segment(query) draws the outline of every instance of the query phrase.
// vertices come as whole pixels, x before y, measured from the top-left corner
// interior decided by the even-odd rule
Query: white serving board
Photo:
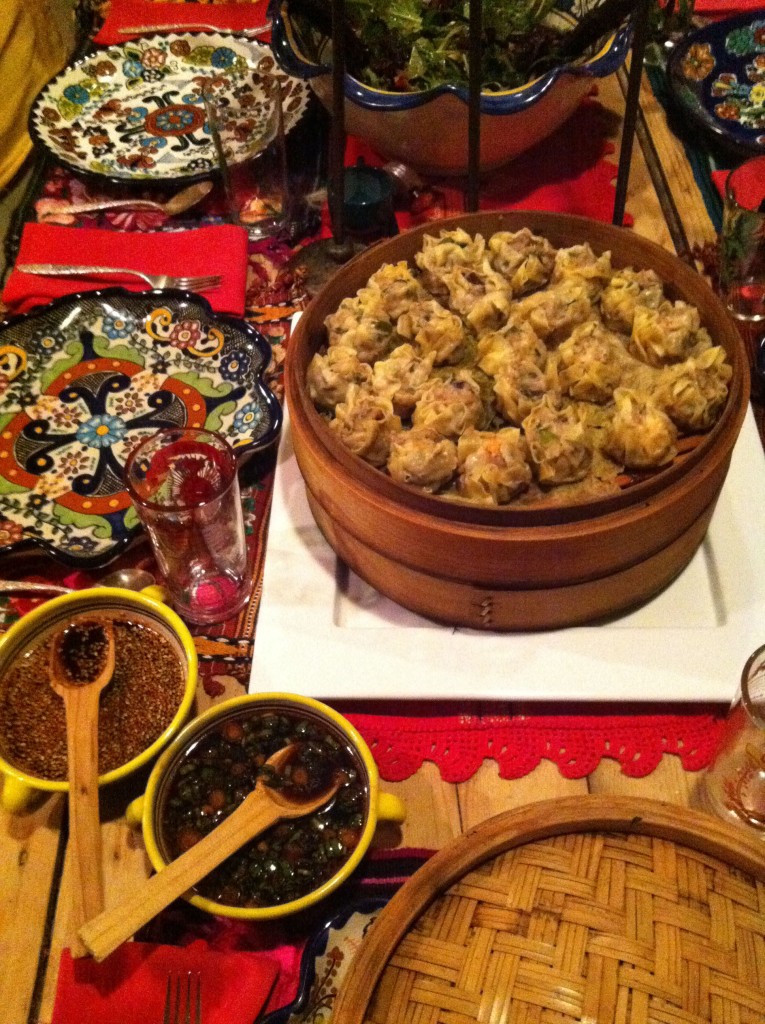
[[[638,609],[604,624],[530,633],[486,633],[436,624],[402,608],[364,583],[337,558],[313,521],[294,454],[288,417],[284,423],[277,466],[249,691],[288,690],[326,699],[423,700],[729,702],[737,687],[739,674],[749,654],[765,641],[765,457],[750,409],[734,450],[731,466],[706,537],[686,569],[664,591]]]

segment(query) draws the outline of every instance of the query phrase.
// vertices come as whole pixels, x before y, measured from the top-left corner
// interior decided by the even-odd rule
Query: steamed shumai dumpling
[[[586,321],[592,316],[592,304],[586,284],[577,278],[571,277],[542,291],[534,292],[515,302],[512,311],[513,318],[520,320],[527,320],[537,335],[549,345],[554,345],[565,339],[577,325]]]
[[[371,288],[365,286],[358,290],[355,295],[345,297],[341,302],[336,311],[328,315],[324,322],[327,330],[329,344],[340,344],[345,333],[358,325],[364,317],[376,317],[383,319],[388,319],[379,290]]]
[[[673,302],[664,299],[656,309],[645,306],[635,307],[630,344],[630,349],[636,357],[653,366],[658,367],[680,362],[710,346],[711,342],[707,331],[701,327],[699,309],[680,300]]]
[[[479,337],[486,333],[499,329],[506,323],[510,315],[511,303],[510,291],[506,289],[494,289],[477,298],[464,315],[468,323]]]
[[[558,382],[562,391],[575,399],[601,404],[609,402],[622,377],[623,367],[628,357],[623,344],[616,335],[594,320],[575,327],[568,339],[561,343],[557,351],[558,361]]]
[[[424,386],[430,377],[434,362],[433,352],[421,357],[410,344],[405,343],[396,347],[387,358],[377,361],[373,367],[371,388],[377,393],[387,395],[391,399],[395,413],[402,418],[409,418]]]
[[[478,339],[476,351],[477,355],[476,365],[489,376],[494,376],[499,373],[505,364],[526,360],[530,360],[540,367],[544,367],[548,353],[546,346],[536,333],[529,322],[511,317],[504,326],[497,330],[485,334]]]
[[[608,250],[597,257],[588,242],[565,248],[557,249],[550,281],[554,284],[567,280],[577,280],[584,284],[590,298],[595,300],[612,276],[611,254]]]
[[[400,261],[395,264],[384,264],[369,278],[368,286],[379,291],[381,303],[388,318],[394,322],[414,303],[430,297],[412,272],[406,261]]]
[[[488,240],[489,259],[493,268],[506,278],[515,297],[543,287],[549,282],[555,259],[555,249],[546,238],[534,234],[526,227],[516,232],[506,231],[495,232]]]
[[[505,505],[528,488],[532,479],[532,472],[528,460],[528,450],[526,442],[519,429],[508,427],[495,432],[481,431],[470,429],[461,436],[457,443],[458,472],[457,487],[460,496],[473,502],[488,505]]]
[[[414,304],[397,319],[396,328],[398,335],[411,342],[423,357],[433,355],[434,365],[440,366],[458,361],[464,351],[466,340],[465,329],[461,319],[434,299],[427,299]]]
[[[635,270],[631,268],[624,268],[615,272],[601,293],[599,299],[602,317],[607,327],[631,335],[636,307],[641,306],[656,310],[664,298],[662,282],[657,273],[653,269]]]
[[[324,319],[328,334],[329,346],[341,345],[354,348],[360,360],[371,364],[386,353],[391,345],[394,332],[393,323],[384,308],[380,294],[376,289],[363,288],[354,296],[343,299],[337,311]]]
[[[508,309],[512,295],[509,285],[501,275],[493,271],[487,259],[480,267],[464,266],[456,266],[442,274],[441,281],[448,291],[447,303],[450,309],[467,318],[480,301],[485,300],[487,296],[492,295],[491,305],[485,301],[482,315],[485,320],[489,315],[496,316],[496,308],[503,306]]]
[[[415,254],[414,259],[420,271],[420,277],[424,288],[432,295],[445,304],[449,302],[449,291],[443,277],[456,267],[480,267],[485,254],[485,239],[479,234],[472,236],[461,228],[449,231],[441,231],[438,236],[427,235],[423,237],[421,250]]]
[[[345,400],[349,386],[353,384],[363,384],[372,378],[372,368],[366,363],[360,361],[355,348],[339,344],[329,348],[325,354],[315,353],[308,366],[306,374],[308,393],[317,407],[326,410],[333,410],[338,403]]]
[[[451,230],[441,230],[438,236],[427,235],[423,237],[421,250],[415,254],[415,262],[425,275],[432,274],[439,278],[442,271],[451,269],[456,266],[479,266],[483,260],[486,246],[484,237],[479,234],[472,236],[462,228]],[[423,281],[425,287],[430,290],[430,285]]]
[[[390,453],[387,462],[387,468],[391,477],[400,482],[415,486],[432,493],[442,488],[452,480],[457,466],[457,449],[453,440],[444,437],[431,427],[414,427],[410,430],[391,434]]]
[[[480,387],[469,370],[458,370],[449,378],[434,378],[423,388],[412,415],[413,426],[430,426],[445,437],[457,438],[470,427],[477,426],[485,416]]]
[[[572,406],[559,405],[549,393],[541,402],[537,403],[522,424],[528,445],[535,474],[540,484],[550,486],[575,482],[583,479],[588,473],[593,457],[593,451],[583,423]]]
[[[722,347],[716,345],[682,363],[667,367],[662,371],[653,397],[655,402],[670,418],[683,433],[694,433],[709,430],[716,421],[728,395],[728,384],[733,372]]]
[[[550,381],[546,371],[528,357],[515,362],[509,362],[500,367],[494,379],[493,389],[496,407],[503,419],[512,424],[519,426],[537,402],[541,401],[550,388]]]
[[[329,426],[337,435],[346,448],[375,466],[381,467],[386,464],[390,450],[391,436],[402,429],[401,420],[394,412],[390,398],[372,392],[353,384],[349,388],[344,402],[338,404],[335,409],[335,418],[330,421]]]
[[[626,388],[618,388],[614,393],[614,411],[603,447],[614,460],[629,469],[638,470],[657,468],[670,462],[676,455],[677,428],[667,414],[657,407],[650,397]]]

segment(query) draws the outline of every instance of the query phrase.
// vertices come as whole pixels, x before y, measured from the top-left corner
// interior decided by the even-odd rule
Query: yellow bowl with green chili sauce
[[[338,772],[344,781],[328,806],[303,818],[282,822],[243,846],[187,896],[191,903],[209,913],[244,919],[271,919],[298,912],[328,896],[350,876],[368,849],[379,820],[402,821],[406,813],[400,799],[380,790],[378,771],[369,748],[353,725],[334,709],[314,699],[290,693],[272,692],[243,695],[216,705],[188,724],[161,755],[152,771],[145,795],[128,806],[128,821],[142,827],[147,853],[157,872],[226,817],[253,788],[261,765],[274,751],[293,741],[303,746],[302,764],[310,763],[310,750],[316,750],[317,771]]]
[[[112,618],[118,626],[116,675],[101,696],[99,750],[110,743],[109,729],[103,726],[104,702],[108,702],[110,685],[123,712],[133,704],[137,710],[127,718],[136,726],[133,736],[121,717],[119,745],[112,760],[119,759],[120,749],[132,751],[122,763],[115,763],[99,775],[99,786],[124,778],[153,759],[181,727],[191,711],[197,686],[197,657],[191,633],[177,614],[154,597],[158,588],[147,588],[146,593],[106,587],[86,589],[51,599],[22,617],[0,639],[0,771],[3,781],[0,803],[6,811],[21,812],[38,792],[67,792],[66,767],[52,753],[65,745],[65,719],[62,700],[52,692],[45,669],[45,645],[52,636],[76,619]],[[132,694],[126,669],[118,679],[120,634],[134,647],[124,651],[125,662],[139,665],[142,647],[147,661],[170,669],[174,689],[162,686],[169,676],[159,673]]]

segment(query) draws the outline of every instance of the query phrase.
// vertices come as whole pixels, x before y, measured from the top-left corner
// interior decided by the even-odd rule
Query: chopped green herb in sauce
[[[334,798],[322,809],[304,817],[282,821],[254,839],[207,876],[195,889],[199,894],[228,906],[255,907],[283,904],[307,895],[334,875],[348,859],[359,842],[366,817],[368,797],[365,775],[348,745],[323,723],[297,715],[245,710],[230,716],[205,733],[178,763],[166,787],[159,814],[164,855],[171,860],[190,848],[230,814],[254,788],[260,777],[266,784],[278,786],[291,797],[310,797],[338,778],[342,783]],[[278,774],[264,762],[274,753],[294,741],[298,752]]]

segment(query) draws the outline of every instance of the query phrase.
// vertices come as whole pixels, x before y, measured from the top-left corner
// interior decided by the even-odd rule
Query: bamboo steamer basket
[[[707,1021],[761,1022],[765,1017],[761,956],[765,943],[765,847],[745,829],[678,805],[630,797],[587,796],[541,801],[492,817],[442,848],[404,884],[371,925],[342,982],[332,1010],[332,1024],[388,1024],[392,1022],[475,1022],[554,1021],[558,1024],[623,1021],[698,1024]]]
[[[309,505],[317,524],[334,550],[360,577],[404,607],[441,622],[478,629],[535,630],[583,624],[613,616],[649,599],[673,580],[687,564],[705,536],[749,401],[748,363],[742,339],[720,300],[697,272],[658,245],[628,230],[570,215],[517,211],[473,214],[425,225],[371,247],[349,262],[318,292],[300,319],[291,338],[286,362],[285,385],[295,455],[306,485]],[[727,402],[714,428],[667,467],[606,498],[573,505],[487,508],[441,499],[395,481],[346,450],[314,407],[305,384],[307,365],[326,340],[324,320],[346,296],[353,295],[383,263],[411,262],[425,235],[458,228],[487,237],[497,231],[527,227],[561,248],[588,241],[597,254],[610,250],[614,267],[653,268],[661,277],[668,297],[695,304],[715,344],[724,346],[733,369]]]

